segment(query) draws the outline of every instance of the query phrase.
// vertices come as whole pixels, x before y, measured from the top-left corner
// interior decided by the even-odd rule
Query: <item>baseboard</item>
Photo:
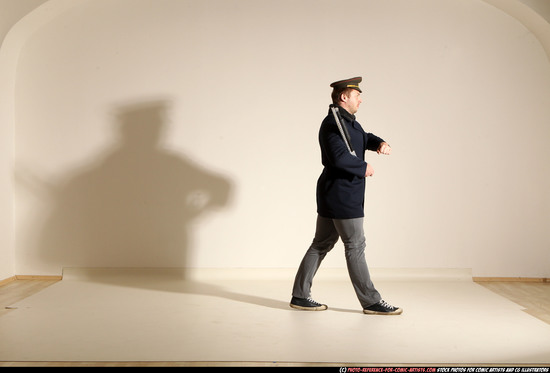
[[[59,275],[18,275],[14,276],[17,280],[50,280],[48,281],[62,280],[63,276]]]
[[[473,281],[476,282],[519,282],[540,283],[550,283],[550,278],[540,278],[520,277],[473,277]]]
[[[55,281],[62,280],[62,276],[42,275],[17,275],[1,280],[0,281],[0,286],[2,286],[17,280],[32,280],[51,281]]]
[[[129,276],[137,276],[143,278],[150,276],[163,276],[198,281],[221,280],[279,280],[292,281],[296,273],[296,268],[77,268],[65,267],[63,271],[63,280],[83,280],[101,277],[105,279],[114,276],[118,277],[122,274]],[[379,281],[472,281],[471,269],[403,268],[373,268],[370,270],[372,278]],[[346,268],[321,268],[316,275],[316,281],[349,281],[349,275]]]
[[[524,277],[473,277],[470,279],[476,282],[514,282],[537,283],[550,283],[550,278]],[[15,275],[0,281],[0,286],[2,286],[17,280],[31,280],[54,281],[58,281],[63,279],[63,275]],[[373,269],[372,272],[380,277],[385,277],[387,270]],[[256,271],[252,270],[253,276],[255,278],[259,278],[263,277]],[[295,269],[289,270],[287,270],[289,276],[294,274]],[[195,275],[197,274],[196,269],[192,271]],[[262,272],[264,276],[266,272],[263,268]],[[345,271],[338,269],[337,271],[344,273]],[[208,272],[212,271],[211,269],[205,271]],[[207,277],[211,278],[212,273]],[[199,270],[198,272],[202,272],[205,270]],[[222,269],[220,272],[225,273]],[[330,268],[327,272],[331,272]],[[449,276],[452,278],[455,276]]]
[[[0,281],[0,286],[6,285],[7,284],[16,280],[16,276],[11,276],[11,277],[1,280]]]

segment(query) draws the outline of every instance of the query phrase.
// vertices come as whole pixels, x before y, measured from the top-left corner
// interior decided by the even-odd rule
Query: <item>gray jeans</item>
[[[311,245],[305,254],[296,275],[292,296],[300,298],[308,298],[310,295],[313,279],[325,256],[334,246],[340,237],[344,245],[346,262],[349,275],[355,291],[362,307],[365,308],[380,301],[381,297],[371,280],[365,257],[365,251],[366,243],[363,226],[363,218],[349,219],[331,219],[318,216],[317,220],[315,236]]]

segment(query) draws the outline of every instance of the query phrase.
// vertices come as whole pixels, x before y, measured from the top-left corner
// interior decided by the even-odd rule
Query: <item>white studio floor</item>
[[[202,270],[191,276],[175,269],[116,270],[112,269],[65,269],[63,280],[11,306],[12,310],[0,318],[0,361],[103,361],[136,361],[302,363],[381,365],[473,365],[550,364],[550,326],[522,311],[520,306],[474,283],[468,270],[435,273],[371,271],[375,284],[386,300],[405,309],[401,316],[363,315],[344,268],[333,270],[320,268],[314,284],[314,298],[329,305],[328,311],[312,312],[293,310],[288,305],[294,270]]]

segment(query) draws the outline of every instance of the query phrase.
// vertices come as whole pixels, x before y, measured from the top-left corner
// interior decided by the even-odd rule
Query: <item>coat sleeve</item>
[[[367,163],[361,159],[353,155],[348,151],[347,147],[336,126],[336,124],[326,120],[321,127],[319,135],[319,140],[322,152],[323,160],[326,166],[360,177],[365,177]]]
[[[379,146],[384,140],[381,138],[371,133],[364,133],[364,138],[365,150],[377,151]]]

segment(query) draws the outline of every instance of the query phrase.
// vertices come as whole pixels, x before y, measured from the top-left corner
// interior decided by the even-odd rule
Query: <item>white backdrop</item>
[[[315,182],[321,170],[317,129],[328,109],[331,81],[362,75],[364,92],[358,119],[364,128],[386,139],[394,149],[390,158],[368,154],[376,175],[368,181],[366,217],[367,260],[372,268],[472,268],[475,276],[550,276],[550,196],[550,146],[550,64],[538,39],[518,21],[481,0],[369,0],[341,2],[333,0],[206,0],[73,0],[69,8],[64,1],[50,1],[34,13],[50,17],[27,38],[17,62],[15,90],[15,265],[17,274],[59,274],[65,266],[265,268],[296,267],[312,238],[315,220]],[[340,243],[324,262],[327,267],[345,266]]]

